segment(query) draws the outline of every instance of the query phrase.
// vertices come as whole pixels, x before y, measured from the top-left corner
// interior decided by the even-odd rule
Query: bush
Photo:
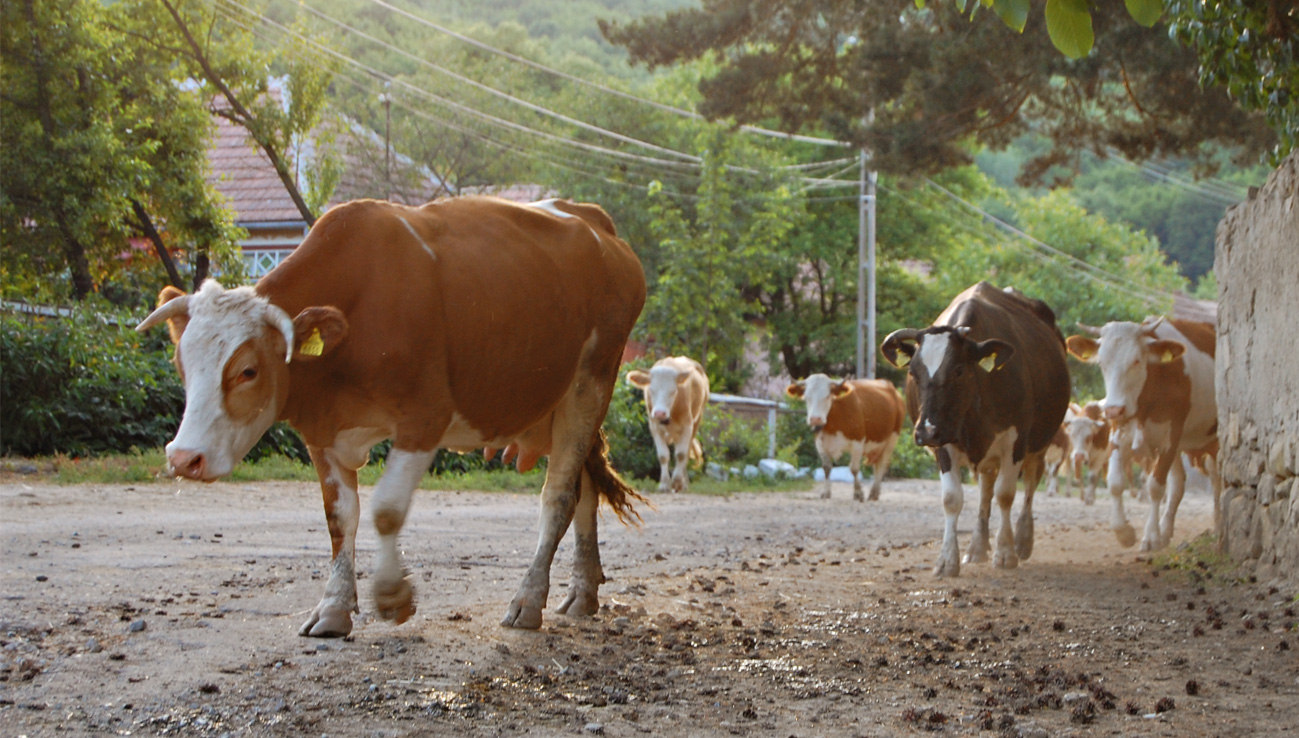
[[[99,305],[82,305],[65,319],[7,315],[0,319],[0,354],[4,358],[0,377],[0,453],[27,456],[62,454],[81,456],[160,447],[171,438],[182,414],[184,392],[172,363],[165,330],[142,335],[133,330],[137,317]]]
[[[637,369],[647,369],[654,363],[649,358],[641,358],[624,365],[614,389],[608,411],[603,424],[609,448],[609,457],[614,468],[625,477],[658,480],[660,469],[653,439],[650,433],[643,394],[641,390],[627,384],[624,378],[628,372]]]

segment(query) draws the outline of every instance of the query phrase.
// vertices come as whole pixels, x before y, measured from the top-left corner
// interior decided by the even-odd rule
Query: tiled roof
[[[217,127],[209,157],[211,167],[208,180],[228,199],[228,206],[236,212],[236,221],[242,225],[271,222],[302,221],[302,216],[287,193],[273,166],[265,153],[251,144],[244,128],[218,116]]]

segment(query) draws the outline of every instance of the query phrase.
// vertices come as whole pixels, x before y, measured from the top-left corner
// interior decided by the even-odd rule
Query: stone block
[[[1291,460],[1291,450],[1292,442],[1288,434],[1282,434],[1272,443],[1268,457],[1268,471],[1278,477],[1292,476],[1295,472]]]
[[[1270,474],[1265,472],[1258,481],[1257,503],[1262,506],[1271,506],[1275,499],[1276,478]]]

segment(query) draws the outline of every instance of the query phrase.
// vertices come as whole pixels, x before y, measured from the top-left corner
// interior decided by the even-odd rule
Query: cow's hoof
[[[673,490],[669,485],[665,484],[660,484],[658,488],[658,492],[664,494],[671,493]]]
[[[1125,523],[1121,526],[1113,529],[1113,531],[1119,544],[1125,548],[1129,548],[1136,544],[1137,538],[1134,528],[1129,523]]]
[[[573,587],[564,601],[557,609],[557,613],[575,617],[582,617],[594,615],[599,609],[598,596],[594,593],[578,589]]]
[[[311,616],[300,628],[299,635],[305,637],[328,638],[337,638],[349,635],[353,627],[350,611],[333,608],[326,609],[318,606]]]
[[[820,496],[821,499],[830,499],[831,493],[829,489],[825,489]]]
[[[1167,545],[1157,536],[1153,537],[1147,537],[1142,540],[1138,550],[1143,553],[1157,551],[1163,549]]]
[[[686,484],[685,480],[681,479],[676,479],[674,478],[671,484],[671,488],[673,492],[682,493],[686,491]]]
[[[854,490],[853,499],[858,502],[865,502],[865,496],[863,491],[859,489]]]
[[[880,498],[880,494],[881,490],[877,487],[872,487],[871,491],[867,499],[869,501],[878,501]]]
[[[1031,558],[1034,543],[1032,539],[1016,541],[1015,552],[1020,560],[1027,560]]]
[[[517,598],[510,605],[505,616],[501,622],[501,626],[529,630],[536,630],[540,628],[543,620],[541,608],[533,606],[524,606]]]
[[[1013,569],[1018,567],[1019,563],[1019,559],[1013,551],[1005,550],[998,550],[993,557],[993,564],[994,568],[1003,569]]]
[[[988,562],[989,547],[985,544],[982,546],[972,543],[964,558],[964,563],[971,564],[981,564]]]
[[[392,583],[376,583],[374,594],[376,608],[380,617],[399,625],[407,621],[415,613],[416,609],[414,602],[413,589],[408,580],[404,578]]]
[[[933,568],[933,575],[938,578],[958,577],[960,572],[960,563],[956,558],[949,560],[944,560],[940,559]]]

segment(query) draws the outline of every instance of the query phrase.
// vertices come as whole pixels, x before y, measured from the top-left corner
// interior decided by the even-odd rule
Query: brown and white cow
[[[1063,469],[1068,478],[1070,470],[1066,463],[1071,455],[1070,439],[1062,424],[1053,437],[1045,452],[1043,459],[1047,481],[1046,492],[1050,495],[1057,495],[1059,473]]]
[[[1113,502],[1112,527],[1121,545],[1132,546],[1137,536],[1124,515],[1122,496],[1125,474],[1134,451],[1148,453],[1155,462],[1145,484],[1152,504],[1140,548],[1144,552],[1167,546],[1172,538],[1176,512],[1184,493],[1186,472],[1180,455],[1213,447],[1217,439],[1217,413],[1214,383],[1215,330],[1209,323],[1158,318],[1141,322],[1111,322],[1098,329],[1079,326],[1099,337],[1069,336],[1068,351],[1078,359],[1100,365],[1107,393],[1101,404],[1106,418],[1114,426],[1130,428],[1131,442],[1112,445],[1107,480]],[[1215,464],[1211,464],[1216,520],[1222,482]],[[1168,505],[1160,518],[1167,485]]]
[[[524,206],[490,198],[461,198],[412,207],[368,200],[339,205],[322,216],[296,251],[255,286],[227,289],[210,280],[191,296],[167,287],[139,331],[166,320],[177,346],[175,359],[186,386],[186,407],[176,438],[167,445],[168,468],[177,475],[210,482],[227,474],[275,420],[285,419],[301,432],[319,476],[332,548],[332,568],[322,599],[301,628],[300,635],[327,637],[349,634],[357,604],[354,552],[359,513],[357,474],[374,443],[394,439],[384,474],[373,491],[372,510],[379,541],[372,590],[381,617],[403,623],[415,610],[412,588],[404,572],[397,541],[415,488],[440,448],[514,447],[522,458],[549,455],[535,556],[502,620],[507,627],[538,628],[549,592],[551,563],[560,540],[575,520],[573,579],[559,612],[582,616],[596,612],[602,573],[597,543],[597,509],[601,497],[627,522],[637,495],[609,468],[601,426],[618,374],[623,347],[643,305],[645,286],[641,264],[599,206],[555,200]]]
[[[1085,505],[1094,505],[1096,488],[1106,468],[1110,454],[1110,426],[1104,418],[1100,403],[1093,401],[1081,406],[1071,403],[1064,422],[1064,428],[1069,437],[1071,445],[1069,494],[1076,482],[1081,488],[1081,497]]]
[[[648,371],[635,370],[628,373],[626,382],[644,391],[649,427],[661,466],[659,492],[688,492],[687,465],[691,458],[702,459],[702,449],[696,437],[709,396],[709,379],[699,362],[684,356],[674,356],[657,361]],[[675,457],[675,468],[669,473],[669,464]]]
[[[1043,473],[1045,451],[1058,430],[1069,401],[1070,383],[1062,337],[1049,306],[1008,287],[1002,291],[982,281],[959,294],[928,328],[895,330],[881,345],[882,355],[896,367],[908,366],[906,399],[915,424],[916,444],[933,448],[939,465],[946,519],[942,548],[933,572],[939,576],[958,576],[960,569],[957,523],[963,504],[961,466],[971,467],[979,480],[981,499],[978,522],[965,562],[986,562],[989,550],[989,515],[994,493],[1002,513],[993,565],[1010,569],[1031,556],[1033,543],[1032,498]],[[1018,521],[1012,526],[1011,509],[1022,470],[1026,497]]]
[[[869,500],[879,500],[882,480],[886,474],[903,425],[906,409],[897,389],[888,380],[850,379],[837,381],[819,373],[789,385],[786,390],[789,396],[803,398],[807,406],[807,423],[815,433],[815,444],[825,472],[825,489],[820,497],[827,500],[831,495],[831,473],[834,462],[846,452],[850,454],[850,467],[853,478],[853,498],[859,502],[864,499],[860,476],[863,462],[874,466]]]

